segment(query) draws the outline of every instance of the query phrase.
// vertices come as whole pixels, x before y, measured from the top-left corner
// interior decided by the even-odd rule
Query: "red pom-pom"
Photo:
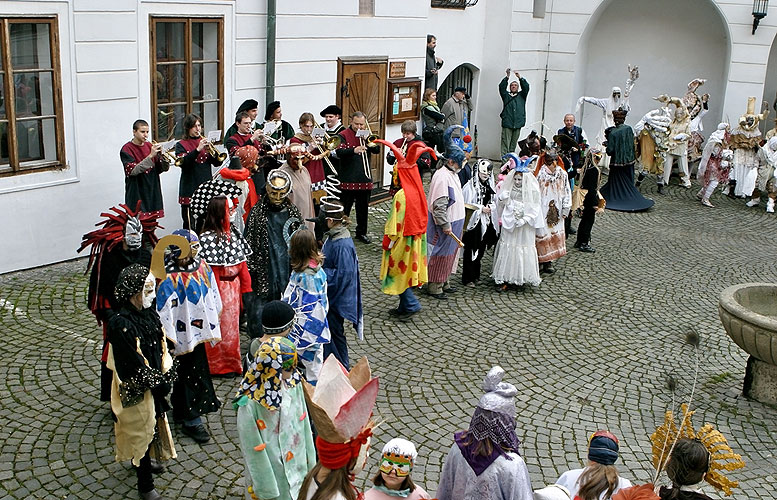
[[[466,143],[470,143],[472,141],[472,137],[471,136],[467,134],[468,135],[463,136],[462,140]]]

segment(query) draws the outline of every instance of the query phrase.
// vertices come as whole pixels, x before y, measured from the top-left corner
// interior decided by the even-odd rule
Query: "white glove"
[[[526,224],[526,222],[525,218],[519,218],[521,219],[517,219],[516,222],[515,227],[521,227]]]
[[[688,135],[684,133],[679,133],[681,134],[677,134],[674,138],[674,140],[679,141],[684,141],[688,139]]]

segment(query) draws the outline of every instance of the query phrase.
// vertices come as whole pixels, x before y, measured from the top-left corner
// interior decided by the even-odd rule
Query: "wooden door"
[[[373,133],[385,139],[385,120],[387,76],[388,57],[366,58],[360,57],[348,58],[338,58],[338,87],[337,103],[343,111],[343,125],[348,126],[350,115],[356,111],[362,111],[366,116]],[[379,154],[369,154],[373,182],[375,186],[381,187],[383,178],[383,147]]]

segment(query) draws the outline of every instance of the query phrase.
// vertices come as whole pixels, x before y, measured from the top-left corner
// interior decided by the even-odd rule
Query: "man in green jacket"
[[[506,75],[500,83],[499,88],[500,95],[503,102],[503,109],[500,115],[502,128],[501,143],[501,155],[503,156],[509,152],[513,152],[519,137],[521,129],[526,124],[525,107],[526,99],[530,88],[528,83],[525,79],[521,77],[518,71],[514,72],[516,79],[510,82],[508,91],[508,80],[511,71],[508,67],[506,71]]]

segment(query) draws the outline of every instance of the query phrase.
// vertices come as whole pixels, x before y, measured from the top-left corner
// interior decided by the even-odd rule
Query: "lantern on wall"
[[[767,16],[768,8],[768,0],[754,0],[753,5],[752,14],[754,18],[753,25],[752,34],[754,34],[760,22],[760,20]]]

